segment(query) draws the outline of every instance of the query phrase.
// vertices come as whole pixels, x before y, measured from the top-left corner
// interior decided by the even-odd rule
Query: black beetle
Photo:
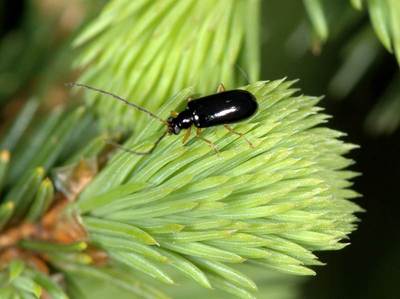
[[[189,138],[192,126],[197,127],[196,136],[209,144],[217,152],[218,152],[214,144],[200,135],[201,129],[219,125],[223,125],[227,130],[244,138],[251,147],[253,146],[242,133],[237,132],[228,126],[228,124],[239,122],[252,116],[257,111],[258,105],[254,95],[248,91],[238,89],[226,91],[221,83],[216,91],[218,93],[195,99],[188,99],[188,103],[186,109],[181,112],[172,112],[170,116],[166,121],[144,108],[126,100],[119,96],[103,90],[80,83],[70,83],[67,85],[82,87],[110,96],[123,102],[126,104],[146,113],[160,121],[167,126],[167,130],[159,137],[150,150],[143,152],[138,152],[123,148],[120,145],[110,142],[114,145],[134,154],[140,155],[144,155],[152,153],[161,140],[168,134],[173,134],[178,135],[182,129],[187,129],[186,133],[183,139],[183,144]]]

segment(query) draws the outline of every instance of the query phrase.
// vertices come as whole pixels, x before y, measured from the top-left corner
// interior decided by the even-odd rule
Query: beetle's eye
[[[180,129],[178,125],[175,125],[174,128],[174,134],[177,134],[175,135],[179,134],[181,129]]]

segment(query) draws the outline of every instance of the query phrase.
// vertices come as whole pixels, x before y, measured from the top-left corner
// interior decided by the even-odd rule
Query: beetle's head
[[[170,117],[167,119],[168,127],[168,132],[169,134],[173,134],[178,135],[180,133],[181,129],[181,127],[179,125],[178,119],[176,118]]]
[[[178,135],[182,129],[187,129],[193,124],[192,120],[192,116],[189,110],[184,110],[175,117],[169,117],[167,121],[168,123],[168,133]]]

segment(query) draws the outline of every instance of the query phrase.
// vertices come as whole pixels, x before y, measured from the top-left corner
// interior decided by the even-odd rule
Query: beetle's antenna
[[[165,131],[155,142],[151,148],[151,149],[145,152],[142,152],[134,151],[130,149],[126,148],[115,142],[111,140],[107,140],[107,143],[117,148],[125,151],[126,152],[137,155],[145,155],[150,154],[154,151],[157,146],[166,135],[167,135],[168,131]]]
[[[168,123],[163,119],[148,110],[121,97],[117,95],[107,91],[93,87],[85,84],[74,82],[70,82],[72,83],[67,83],[66,86],[71,87],[82,87],[96,92],[110,96],[120,101],[141,111],[146,113],[156,119],[157,119],[164,124],[168,126]]]
[[[234,65],[236,66],[236,67],[245,79],[247,82],[247,84],[250,84],[249,77],[248,75],[244,70],[239,64]]]

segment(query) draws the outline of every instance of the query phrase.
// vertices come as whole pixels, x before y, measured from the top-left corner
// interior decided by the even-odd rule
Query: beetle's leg
[[[176,117],[180,114],[179,113],[175,111],[171,111],[170,114],[172,117]]]
[[[198,138],[203,140],[205,142],[211,147],[213,148],[213,150],[217,153],[215,154],[219,154],[219,152],[217,148],[213,142],[201,136],[201,128],[196,128],[196,137],[198,137]]]
[[[217,93],[219,93],[225,91],[225,87],[224,87],[223,83],[220,83],[217,88]]]
[[[246,138],[245,134],[238,132],[234,131],[231,127],[225,124],[224,123],[224,127],[230,132],[239,136],[239,138],[243,137],[247,143],[248,143],[251,148],[254,148],[254,145]]]
[[[189,127],[185,133],[184,137],[182,141],[182,142],[184,145],[190,136],[191,134],[191,128],[193,127]]]

